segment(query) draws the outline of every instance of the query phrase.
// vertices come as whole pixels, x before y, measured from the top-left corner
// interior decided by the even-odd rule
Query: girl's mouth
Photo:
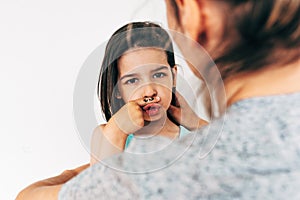
[[[161,107],[161,105],[157,103],[150,103],[143,107],[143,109],[149,116],[153,116],[158,114]]]

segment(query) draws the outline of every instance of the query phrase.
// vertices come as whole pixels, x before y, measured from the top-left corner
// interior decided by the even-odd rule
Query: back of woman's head
[[[134,22],[125,25],[116,31],[112,36],[108,42],[106,48],[101,68],[100,73],[98,84],[98,96],[100,100],[102,110],[105,115],[106,120],[109,120],[113,114],[119,110],[124,104],[123,100],[115,98],[116,87],[118,80],[118,61],[121,56],[128,51],[139,48],[156,48],[162,50],[166,53],[168,63],[170,67],[174,67],[175,63],[173,47],[171,39],[168,33],[162,28],[158,25],[154,23],[150,22]]]
[[[300,53],[300,0],[226,0],[230,3],[231,11],[226,14],[225,27],[223,37],[227,43],[221,56],[215,61],[219,65],[222,76],[226,78],[238,73],[253,71],[271,65],[282,65],[294,62],[299,59]],[[234,34],[235,38],[230,33]]]
[[[282,65],[293,62],[299,59],[300,53],[299,47],[300,43],[300,0],[206,0],[214,3],[215,7],[219,8],[220,16],[222,17],[223,33],[221,42],[210,53],[219,52],[213,57],[219,69],[223,79],[239,73],[254,71],[270,65]],[[180,11],[177,6],[175,0],[169,0],[179,23]],[[197,0],[200,8],[203,0]],[[202,44],[202,39],[199,35],[198,43]]]

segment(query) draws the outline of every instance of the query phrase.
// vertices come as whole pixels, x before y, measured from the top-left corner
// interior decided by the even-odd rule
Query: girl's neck
[[[173,139],[173,138],[177,138],[179,135],[179,127],[175,124],[167,117],[166,117],[156,121],[150,121],[152,122],[145,121],[145,123],[144,127],[136,132],[134,133],[137,135],[158,135],[166,137]]]

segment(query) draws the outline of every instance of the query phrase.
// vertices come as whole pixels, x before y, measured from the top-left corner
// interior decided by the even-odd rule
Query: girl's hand
[[[191,131],[195,130],[200,127],[208,124],[208,122],[198,117],[197,115],[191,108],[185,99],[177,92],[175,93],[178,106],[176,106],[170,105],[168,112],[173,118],[176,122],[183,126],[187,129]]]
[[[129,102],[125,105],[116,113],[112,117],[107,124],[100,125],[94,130],[91,142],[91,159],[90,164],[92,165],[103,159],[123,151],[125,146],[126,140],[128,135],[135,132],[144,126],[143,108],[142,107],[150,103],[156,103],[160,101],[160,97],[155,97],[149,101],[144,101],[144,98],[137,99]]]
[[[142,128],[144,125],[144,114],[143,107],[148,104],[151,103],[156,103],[160,101],[160,98],[156,96],[157,97],[149,98],[141,98],[134,100],[130,101],[120,109],[117,113],[113,115],[112,119],[116,124],[121,131],[126,134],[130,134],[135,132]]]

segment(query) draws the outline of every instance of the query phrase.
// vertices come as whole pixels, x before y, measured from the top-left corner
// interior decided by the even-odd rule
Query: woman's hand
[[[58,198],[58,194],[63,184],[65,183],[77,175],[85,169],[89,167],[89,164],[85,164],[72,170],[66,170],[61,174],[57,176],[43,180],[37,182],[30,185],[21,191],[16,198],[16,200],[38,200],[42,199],[47,200],[53,200]]]
[[[168,112],[173,118],[177,123],[183,126],[187,129],[191,131],[195,130],[203,126],[208,124],[208,122],[198,117],[197,115],[191,108],[185,99],[177,92],[176,93],[177,106],[170,105]]]

